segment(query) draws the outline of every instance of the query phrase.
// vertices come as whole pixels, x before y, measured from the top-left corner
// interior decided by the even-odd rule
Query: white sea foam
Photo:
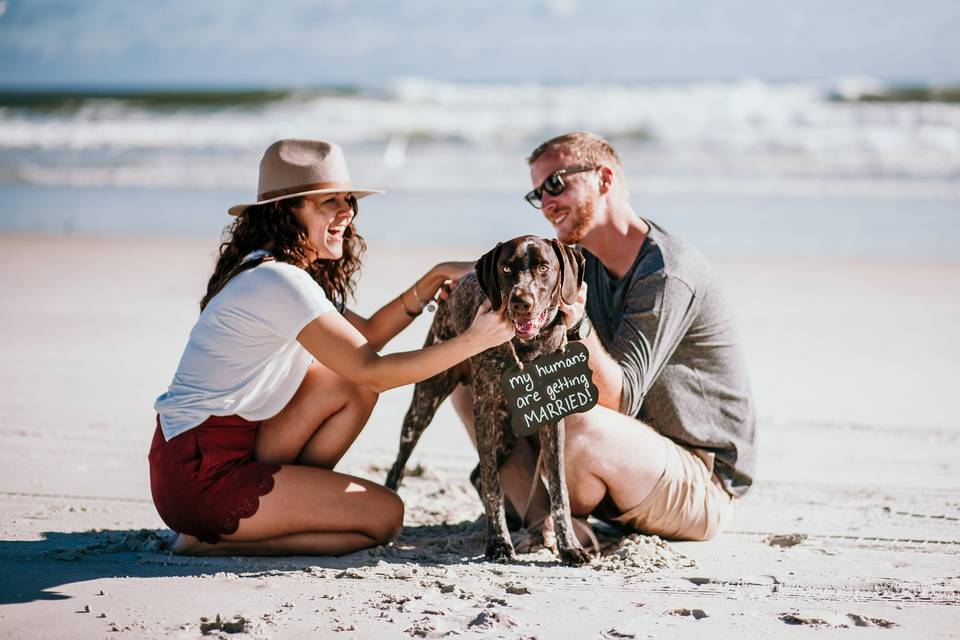
[[[78,108],[43,110],[5,107],[0,110],[0,182],[110,186],[249,186],[260,151],[276,138],[291,136],[324,137],[345,145],[355,178],[393,188],[514,190],[526,187],[524,155],[545,137],[572,130],[594,130],[615,143],[635,184],[667,190],[752,187],[771,193],[781,188],[817,192],[840,180],[863,184],[884,183],[878,191],[956,197],[960,168],[960,104],[849,102],[831,96],[852,99],[883,87],[869,78],[849,78],[827,84],[811,82],[771,83],[747,79],[741,81],[629,85],[457,84],[418,79],[398,80],[382,90],[341,95],[301,93],[251,106],[211,107],[204,105],[148,108],[132,100],[86,99]]]

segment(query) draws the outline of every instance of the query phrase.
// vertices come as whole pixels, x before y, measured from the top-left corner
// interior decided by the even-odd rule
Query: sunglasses
[[[559,169],[550,174],[541,184],[540,186],[530,191],[524,196],[525,200],[535,208],[540,209],[542,205],[542,194],[545,192],[552,196],[558,196],[565,190],[566,184],[563,179],[563,175],[570,175],[583,172],[593,171],[599,168],[595,166],[572,166]]]

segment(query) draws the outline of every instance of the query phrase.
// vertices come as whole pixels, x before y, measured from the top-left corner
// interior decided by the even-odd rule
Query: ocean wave
[[[511,189],[524,178],[523,157],[544,138],[572,130],[594,130],[614,142],[630,172],[674,176],[680,184],[689,176],[752,176],[774,184],[798,180],[805,184],[837,179],[955,181],[960,175],[960,104],[936,97],[953,95],[927,87],[924,101],[900,100],[916,96],[916,91],[888,87],[870,78],[843,78],[827,82],[763,82],[758,80],[649,84],[466,84],[407,78],[379,88],[337,88],[305,90],[0,94],[0,181],[66,184],[195,186],[213,182],[247,183],[261,150],[276,138],[297,136],[335,139],[346,147],[352,168],[360,165],[370,175],[394,181],[401,175],[408,181],[453,184],[480,182]]]
[[[960,86],[940,86],[908,85],[890,86],[871,78],[851,77],[838,80],[834,84],[829,94],[830,98],[834,100],[850,102],[924,103],[929,102],[952,103],[960,103]]]
[[[655,167],[653,162],[627,162],[626,180],[631,193],[641,197],[677,194],[707,194],[721,196],[785,196],[797,198],[960,200],[960,180],[909,176],[859,175],[854,172],[839,171],[832,174],[797,171],[784,167],[767,166],[764,172],[749,168],[713,166],[700,170],[682,169],[676,164]],[[50,167],[41,163],[0,164],[0,184],[21,184],[102,188],[211,189],[235,189],[248,192],[253,198],[258,154],[248,154],[233,160],[196,154],[187,156],[170,155],[117,163],[101,162],[83,165],[69,162]],[[357,184],[391,192],[516,194],[518,206],[523,204],[519,195],[530,189],[525,164],[520,157],[474,156],[468,159],[454,153],[441,153],[431,156],[416,156],[399,168],[388,166],[378,152],[351,156],[351,171]]]

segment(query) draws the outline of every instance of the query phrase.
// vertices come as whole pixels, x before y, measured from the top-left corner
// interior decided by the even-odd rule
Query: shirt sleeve
[[[645,396],[665,365],[677,348],[693,320],[693,308],[695,297],[692,290],[683,282],[666,274],[661,270],[639,279],[633,283],[627,297],[623,316],[608,350],[618,362],[623,372],[623,383],[620,412],[635,417],[639,412]]]
[[[299,333],[311,320],[336,309],[323,290],[305,271],[295,266],[283,263],[268,263],[253,270],[247,291],[248,306],[256,310],[258,318],[270,332],[287,339],[294,340]]]

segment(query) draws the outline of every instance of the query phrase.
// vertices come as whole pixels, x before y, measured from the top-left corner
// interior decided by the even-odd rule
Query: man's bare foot
[[[571,519],[573,525],[574,533],[583,547],[596,549],[597,545],[592,526],[588,522],[586,517],[580,518],[574,516]],[[542,527],[543,545],[557,553],[557,542],[554,524],[552,516],[547,516],[544,521]]]
[[[542,546],[555,553],[559,553],[554,524],[552,516],[548,516],[540,523],[534,523],[512,534],[513,543],[518,553],[530,553]],[[572,517],[574,532],[582,546],[586,549],[597,549],[597,544],[593,534],[592,528],[585,518]]]

